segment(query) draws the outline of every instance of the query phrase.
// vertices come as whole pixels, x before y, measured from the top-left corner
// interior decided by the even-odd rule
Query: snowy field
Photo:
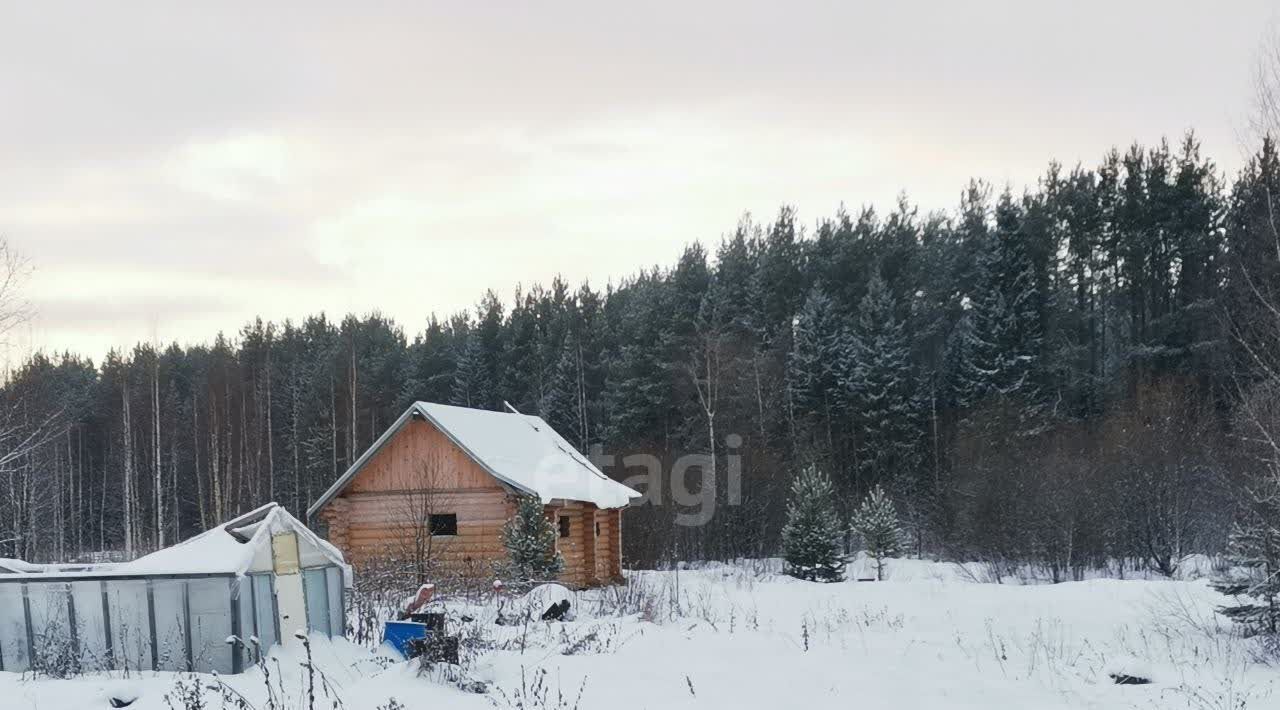
[[[627,710],[649,708],[1194,708],[1229,710],[1280,708],[1280,675],[1257,659],[1253,642],[1237,638],[1219,623],[1212,610],[1223,600],[1201,580],[1170,581],[1097,579],[1053,585],[985,584],[975,572],[944,564],[906,560],[892,564],[885,582],[807,583],[769,573],[769,565],[706,567],[695,571],[631,573],[628,587],[582,593],[576,621],[496,625],[493,619],[513,613],[511,601],[457,608],[474,618],[460,630],[467,644],[462,671],[421,676],[416,667],[341,641],[313,640],[312,656],[317,670],[315,708],[343,707],[358,710],[386,707],[393,697],[403,708],[567,708]],[[182,708],[175,685],[183,676],[150,673],[53,680],[0,673],[0,708],[109,708],[109,696],[138,696],[131,709]],[[220,691],[207,691],[204,707],[272,708],[260,670],[233,677],[199,676],[201,685],[226,684]],[[276,707],[307,708],[302,650],[297,642],[268,665]],[[1111,673],[1150,677],[1149,685],[1116,685]],[[864,561],[851,569],[850,578],[868,575]],[[484,694],[458,689],[478,682],[486,686]]]

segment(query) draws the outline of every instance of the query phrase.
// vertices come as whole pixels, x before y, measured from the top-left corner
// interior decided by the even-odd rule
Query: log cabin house
[[[307,511],[309,521],[318,519],[326,525],[329,541],[342,551],[349,563],[359,569],[387,560],[431,559],[433,575],[492,576],[493,563],[507,559],[501,530],[514,513],[518,495],[538,495],[559,533],[557,544],[566,564],[560,581],[572,587],[588,587],[621,579],[622,510],[639,494],[606,476],[541,418],[512,412],[497,412],[416,401]]]

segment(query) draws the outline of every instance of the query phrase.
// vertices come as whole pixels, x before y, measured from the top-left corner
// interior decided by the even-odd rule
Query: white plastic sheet
[[[232,634],[231,615],[231,591],[230,578],[214,577],[188,580],[188,595],[190,615],[190,640],[192,651],[193,669],[198,672],[208,672],[214,670],[224,673],[233,672],[232,647],[226,640]]]
[[[0,585],[0,660],[5,671],[20,672],[28,670],[30,665],[23,600],[22,583],[5,583]]]

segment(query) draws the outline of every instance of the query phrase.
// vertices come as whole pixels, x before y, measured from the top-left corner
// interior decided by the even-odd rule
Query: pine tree
[[[1274,637],[1280,630],[1280,498],[1273,489],[1253,496],[1253,506],[1245,520],[1237,524],[1229,539],[1227,557],[1229,565],[1226,571],[1213,580],[1212,586],[1221,593],[1236,598],[1236,603],[1219,608],[1220,613],[1240,625],[1247,635],[1266,634]]]
[[[507,567],[502,572],[512,577],[515,582],[526,584],[533,581],[554,579],[564,568],[564,559],[556,548],[557,531],[544,512],[543,503],[535,496],[521,496],[518,501],[515,516],[504,526],[502,537],[509,558]]]
[[[852,522],[852,529],[862,537],[864,546],[869,556],[874,560],[876,567],[877,579],[882,581],[886,558],[894,556],[899,553],[901,533],[894,504],[881,487],[876,486],[863,501],[859,508],[855,511]]]
[[[834,582],[842,580],[845,563],[841,547],[842,530],[834,505],[835,492],[830,478],[811,465],[793,481],[787,512],[787,521],[782,532],[783,553],[788,575],[811,581]]]

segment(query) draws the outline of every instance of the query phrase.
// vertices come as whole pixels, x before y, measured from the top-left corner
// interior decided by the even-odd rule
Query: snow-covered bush
[[[509,607],[509,612],[506,616],[509,623],[521,623],[527,620],[532,621],[540,620],[553,605],[567,604],[568,611],[562,619],[571,621],[576,616],[578,601],[576,596],[572,591],[560,584],[543,584],[535,587],[519,598],[512,601]]]
[[[1212,585],[1217,591],[1235,598],[1235,603],[1221,607],[1220,612],[1237,624],[1246,635],[1265,635],[1270,639],[1269,648],[1280,651],[1280,523],[1280,505],[1277,501],[1277,492],[1269,490],[1264,494],[1255,494],[1253,503],[1245,518],[1236,525],[1229,539],[1226,569],[1215,577]]]
[[[852,524],[854,531],[861,537],[868,556],[874,560],[878,580],[883,580],[885,559],[899,553],[901,533],[896,512],[892,501],[878,485],[873,489],[854,513]]]
[[[815,467],[808,467],[793,482],[787,510],[787,521],[782,532],[783,553],[786,573],[797,578],[814,581],[833,582],[842,580],[845,562],[841,545],[842,529],[834,506],[834,488],[829,478]]]

